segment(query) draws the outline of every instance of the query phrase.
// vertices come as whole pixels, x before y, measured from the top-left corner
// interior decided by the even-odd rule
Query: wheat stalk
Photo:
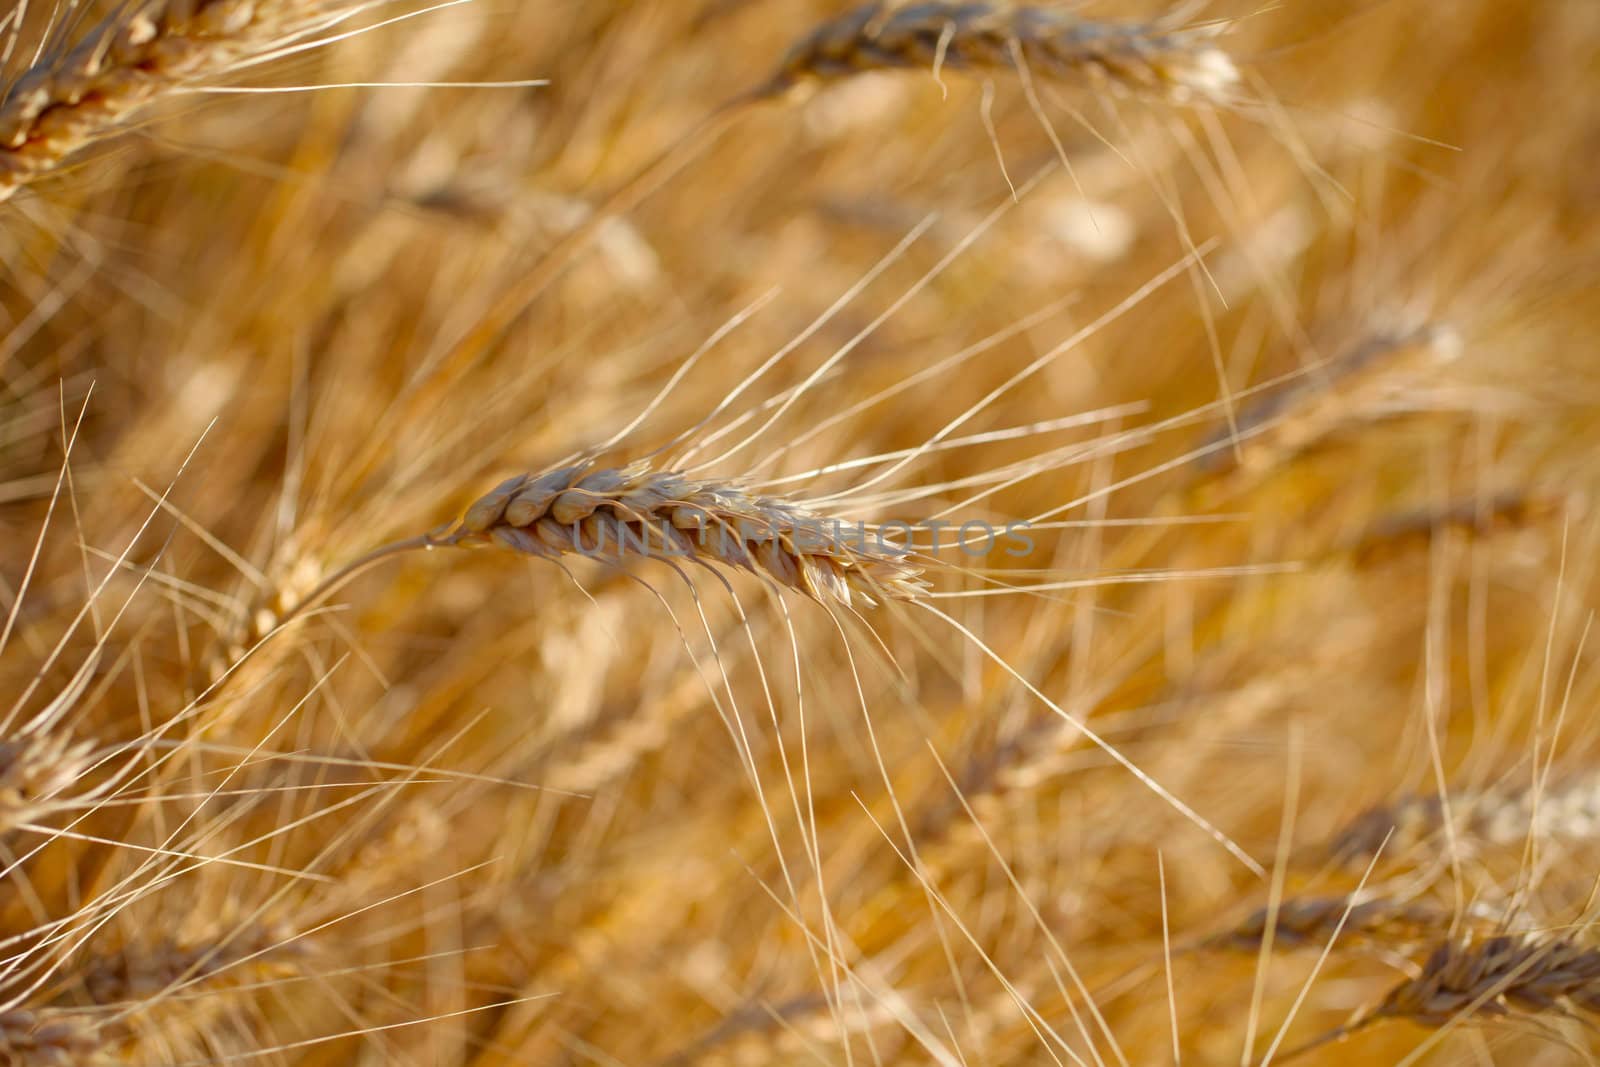
[[[60,167],[74,152],[116,133],[131,118],[158,99],[201,80],[222,75],[319,27],[332,8],[328,0],[152,0],[119,10],[95,26],[70,51],[45,59],[22,74],[0,102],[0,202]]]
[[[1238,70],[1227,54],[1210,43],[1210,31],[1164,29],[1157,24],[1093,20],[1031,6],[1011,7],[996,3],[931,2],[897,5],[880,1],[862,6],[817,27],[788,53],[766,91],[776,94],[798,85],[836,79],[874,70],[907,69],[989,71],[1008,70],[1045,80],[1086,81],[1097,89],[1133,94],[1154,95],[1177,103],[1200,97],[1216,99],[1238,81]]]

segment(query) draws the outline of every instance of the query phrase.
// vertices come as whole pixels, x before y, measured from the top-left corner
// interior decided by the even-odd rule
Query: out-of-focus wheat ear
[[[205,80],[218,78],[317,28],[345,4],[342,0],[151,0],[119,7],[67,50],[44,55],[12,84],[0,104],[0,202],[61,168],[77,151],[119,132],[152,103]]]
[[[116,1042],[126,1058],[117,1062],[153,1062],[162,1049],[203,1046],[205,1035],[222,1025],[245,994],[241,987],[305,977],[312,946],[281,924],[257,923],[208,939],[185,940],[169,937],[129,942],[118,949],[93,955],[68,977],[67,995],[109,1014],[101,1035]]]
[[[1572,1016],[1600,1012],[1600,951],[1568,938],[1521,934],[1476,938],[1454,938],[1438,944],[1417,976],[1394,987],[1372,1014],[1376,1018],[1406,1019],[1426,1026],[1441,1027],[1463,1019],[1491,1019],[1512,1016]]]
[[[13,1067],[77,1067],[109,1062],[105,1057],[105,1048],[94,1026],[75,1014],[55,1011],[12,1010],[0,1014],[0,1062]]]
[[[329,899],[352,902],[355,907],[391,892],[396,882],[410,885],[415,872],[448,848],[450,841],[450,824],[446,817],[425,802],[414,802],[395,813],[373,832],[369,838],[331,869],[338,882],[338,890]]]
[[[203,664],[212,683],[216,682],[233,666],[244,660],[254,648],[283,623],[294,616],[309,594],[324,576],[314,556],[308,553],[294,552],[285,555],[285,564],[268,571],[263,588],[257,588],[248,600],[243,600],[218,634],[215,646],[208,652]]]
[[[1379,519],[1342,548],[1357,566],[1377,565],[1413,550],[1424,548],[1439,534],[1453,532],[1469,538],[1479,539],[1536,526],[1560,514],[1566,502],[1561,494],[1543,494],[1520,490],[1510,490],[1485,499],[1456,502],[1443,507],[1413,510]]]
[[[1195,947],[1207,950],[1257,953],[1270,927],[1274,947],[1286,949],[1321,948],[1336,940],[1343,947],[1367,947],[1399,953],[1448,935],[1452,928],[1452,915],[1445,910],[1422,903],[1410,903],[1378,898],[1353,901],[1348,895],[1288,897],[1275,908],[1261,908],[1236,925],[1206,938]]]
[[[0,743],[0,836],[21,825],[35,823],[56,809],[63,793],[83,775],[91,760],[92,742],[72,742],[65,734],[37,731],[20,735]]]
[[[1329,839],[1325,850],[1327,858],[1343,868],[1363,867],[1382,851],[1390,857],[1405,856],[1442,829],[1444,817],[1442,800],[1436,795],[1409,795],[1367,809],[1348,822]]]
[[[1237,458],[1236,477],[1213,489],[1222,491],[1248,488],[1260,476],[1316,450],[1345,429],[1411,413],[1437,409],[1429,401],[1429,388],[1438,369],[1459,359],[1463,349],[1459,334],[1447,324],[1427,322],[1374,329],[1326,364],[1293,385],[1268,394],[1239,411],[1235,427],[1217,435],[1202,449],[1202,466],[1213,473],[1229,470],[1231,462]]]
[[[1364,866],[1382,847],[1387,856],[1404,857],[1444,831],[1447,812],[1455,827],[1457,847],[1468,853],[1487,847],[1519,846],[1530,836],[1542,840],[1591,840],[1600,830],[1600,774],[1581,774],[1546,784],[1543,788],[1502,786],[1484,789],[1452,791],[1448,807],[1438,794],[1411,795],[1368,809],[1341,829],[1328,844],[1328,858],[1343,866]]]
[[[1212,31],[1165,28],[1157,24],[1086,19],[1042,7],[963,2],[893,3],[879,2],[864,5],[818,26],[790,50],[764,92],[772,96],[798,86],[840,79],[871,71],[917,69],[929,71],[1016,72],[1043,81],[1082,84],[1101,92],[1156,98],[1175,103],[1224,97],[1239,81],[1239,71],[1228,54],[1216,46]]]
[[[220,989],[252,980],[296,974],[310,947],[281,925],[255,925],[209,941],[184,942],[171,938],[126,945],[120,950],[90,959],[76,977],[84,995],[90,1002],[105,1006],[131,1007],[156,1001],[164,995],[193,987]]]
[[[1600,951],[1568,938],[1530,932],[1489,936],[1455,935],[1437,941],[1416,975],[1391,988],[1376,1006],[1357,1013],[1347,1023],[1277,1057],[1274,1062],[1285,1063],[1385,1021],[1402,1020],[1430,1028],[1513,1020],[1572,1019],[1600,1013]]]
[[[582,463],[543,474],[508,479],[471,506],[455,529],[429,540],[431,544],[469,547],[494,545],[546,560],[577,554],[615,564],[639,557],[681,565],[689,561],[721,571],[745,570],[820,601],[873,606],[882,601],[916,599],[929,587],[910,552],[856,525],[813,513],[797,502],[749,494],[733,483],[692,479],[672,471],[653,471],[639,464],[617,469]]]

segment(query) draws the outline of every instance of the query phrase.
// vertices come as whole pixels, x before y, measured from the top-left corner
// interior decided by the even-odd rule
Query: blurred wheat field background
[[[866,5],[820,0],[164,0],[28,3],[1,14],[0,183],[0,678],[0,1064],[81,1064],[1569,1064],[1600,1059],[1600,739],[1595,728],[1600,466],[1600,5],[1587,0]],[[593,542],[633,530],[659,539],[619,558]]]

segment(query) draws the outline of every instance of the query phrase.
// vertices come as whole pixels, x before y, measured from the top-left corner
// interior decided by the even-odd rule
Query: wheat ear
[[[802,84],[836,79],[874,70],[905,69],[988,71],[1020,70],[1023,75],[1051,81],[1086,81],[1096,89],[1181,102],[1200,97],[1218,99],[1239,80],[1238,70],[1228,55],[1211,43],[1210,31],[1164,29],[1157,24],[1093,20],[1031,6],[1011,7],[996,3],[933,2],[898,5],[881,2],[866,4],[817,27],[787,54],[767,91],[777,93]]]
[[[38,1012],[20,1009],[0,1013],[0,1063],[22,1067],[82,1067],[87,1064],[103,1062],[103,1045],[95,1030],[72,1015],[56,1012]]]
[[[1454,937],[1437,944],[1417,975],[1392,988],[1375,1007],[1357,1013],[1349,1022],[1279,1056],[1274,1062],[1284,1064],[1387,1020],[1405,1020],[1432,1028],[1443,1028],[1467,1022],[1550,1015],[1566,1017],[1600,1013],[1600,951],[1580,944],[1571,939],[1538,934],[1503,934],[1485,937]]]
[[[429,548],[498,546],[548,561],[578,554],[620,566],[631,559],[655,559],[680,568],[685,561],[717,571],[741,570],[761,575],[816,600],[872,607],[882,602],[916,600],[930,587],[913,553],[862,524],[816,514],[793,500],[750,494],[730,481],[700,480],[673,471],[655,471],[641,463],[618,468],[583,462],[538,475],[524,474],[507,479],[469,507],[460,521],[444,529],[385,544],[330,573],[301,599],[277,602],[280,608],[255,623],[258,630],[280,630],[317,607],[365,570],[394,557]]]
[[[1418,976],[1393,988],[1372,1015],[1374,1019],[1402,1018],[1430,1026],[1443,1026],[1464,1018],[1543,1014],[1600,1013],[1600,952],[1569,939],[1524,935],[1503,935],[1479,939],[1453,939],[1437,946]]]
[[[630,558],[648,558],[760,573],[780,585],[816,599],[845,604],[914,599],[928,587],[907,549],[889,542],[863,527],[815,514],[793,501],[749,494],[730,482],[696,480],[672,471],[654,471],[641,464],[616,469],[581,463],[542,474],[512,477],[472,505],[454,528],[430,543],[469,547],[495,544],[547,560],[578,553],[618,564]]]
[[[119,951],[90,960],[78,977],[84,995],[94,1004],[105,1006],[147,1005],[177,990],[204,984],[225,987],[229,984],[293,974],[309,948],[282,926],[253,926],[220,939],[190,944],[166,937],[152,943],[129,945]]]
[[[1600,775],[1582,774],[1536,789],[1529,787],[1498,787],[1452,793],[1448,809],[1463,847],[1516,845],[1528,838],[1582,840],[1592,838],[1600,827]],[[1447,807],[1443,798],[1436,794],[1409,795],[1363,812],[1336,834],[1328,846],[1329,857],[1341,864],[1356,865],[1368,862],[1387,838],[1386,852],[1400,856],[1445,829]]]
[[[0,202],[12,196],[18,189],[57,170],[73,153],[119,131],[127,121],[158,99],[201,80],[220,76],[320,27],[335,8],[326,0],[149,0],[117,11],[88,32],[70,51],[44,59],[21,76],[0,101]]]
[[[1432,942],[1451,929],[1451,914],[1424,904],[1398,902],[1381,898],[1354,901],[1348,896],[1287,897],[1275,908],[1260,908],[1235,926],[1206,938],[1198,947],[1210,950],[1258,952],[1270,927],[1274,945],[1284,949],[1319,948],[1337,940],[1343,946],[1369,946],[1391,951]]]
[[[1404,552],[1428,546],[1440,533],[1450,532],[1466,538],[1488,538],[1506,531],[1522,530],[1560,515],[1566,502],[1560,494],[1543,494],[1514,488],[1481,500],[1473,499],[1450,503],[1441,507],[1417,509],[1380,518],[1356,538],[1345,542],[1341,550],[1349,555],[1358,567],[1384,562]]]
[[[21,825],[33,822],[56,809],[59,795],[81,777],[89,763],[93,745],[89,742],[72,742],[64,735],[36,731],[22,734],[0,743],[0,836]]]

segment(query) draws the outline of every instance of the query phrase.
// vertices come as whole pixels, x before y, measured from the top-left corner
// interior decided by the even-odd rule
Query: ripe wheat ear
[[[550,561],[575,554],[619,565],[631,559],[655,559],[678,568],[687,561],[719,573],[741,570],[757,574],[817,601],[872,607],[885,602],[918,600],[930,587],[917,554],[858,523],[815,513],[798,501],[750,493],[731,481],[698,479],[676,472],[651,470],[644,462],[616,468],[581,462],[540,474],[520,474],[505,481],[472,504],[459,521],[436,531],[385,544],[333,571],[301,599],[279,590],[272,610],[263,610],[252,633],[263,638],[316,608],[358,574],[386,559],[418,550],[496,546]]]
[[[540,475],[523,475],[510,479],[472,505],[453,531],[432,540],[432,544],[470,546],[496,544],[536,557],[553,559],[575,553],[618,563],[630,557],[693,562],[714,568],[752,571],[819,601],[873,605],[882,600],[913,600],[928,587],[907,549],[868,534],[859,525],[854,535],[843,521],[815,514],[796,502],[750,494],[733,483],[692,479],[672,471],[653,471],[641,463],[617,469],[579,463]]]
[[[995,3],[932,2],[896,5],[879,0],[820,25],[791,49],[765,92],[775,94],[801,84],[838,79],[874,70],[901,69],[1008,71],[1052,81],[1084,81],[1096,89],[1120,94],[1152,96],[1179,103],[1199,98],[1220,99],[1239,79],[1239,71],[1226,53],[1211,44],[1209,31],[1165,29],[1156,24],[1094,20],[1030,6],[1011,7]]]
[[[68,52],[43,58],[18,79],[0,102],[0,202],[9,198],[21,188],[54,172],[79,150],[118,132],[126,122],[162,97],[205,79],[222,76],[322,27],[351,5],[334,0],[152,0],[118,10],[93,28]]]
[[[1439,945],[1429,957],[1420,975],[1393,988],[1373,1014],[1375,1018],[1405,1018],[1429,1026],[1445,1026],[1460,1018],[1509,1016],[1515,1014],[1563,1014],[1600,1012],[1600,951],[1564,938],[1551,938],[1534,935],[1505,935],[1476,940],[1452,940]]]
[[[1422,1026],[1440,1029],[1466,1023],[1538,1017],[1575,1017],[1600,1013],[1600,952],[1571,938],[1537,934],[1505,934],[1486,937],[1455,937],[1437,943],[1417,975],[1392,988],[1377,1006],[1359,1013],[1349,1022],[1278,1058],[1279,1063],[1294,1059],[1387,1020],[1407,1020]]]

